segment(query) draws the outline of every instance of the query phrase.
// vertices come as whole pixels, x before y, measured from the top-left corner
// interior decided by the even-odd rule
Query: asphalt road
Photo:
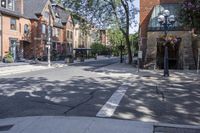
[[[114,68],[109,65],[119,61],[117,60],[106,60],[102,61],[90,62],[80,64],[76,64],[66,67],[20,74],[9,76],[0,77],[0,118],[18,117],[25,116],[88,116],[95,117],[104,106],[111,101],[110,106],[116,106],[111,118],[122,119],[136,120],[148,122],[156,122],[182,124],[186,124],[199,125],[200,121],[200,79],[194,74],[186,72],[172,72],[170,79],[166,79],[152,71],[137,73],[137,69],[134,70],[131,66],[127,67],[127,65],[116,65]],[[112,103],[112,101],[119,101],[119,103]],[[126,91],[122,90],[127,87]]]
[[[76,64],[69,66],[61,68],[31,72],[27,73],[1,77],[0,82],[0,118],[16,117],[25,116],[50,115],[72,115],[95,116],[96,114],[113,93],[120,84],[116,81],[111,81],[106,79],[106,77],[100,76],[93,72],[96,69],[105,66],[118,62],[118,59],[108,59],[110,60],[95,61],[84,63]]]

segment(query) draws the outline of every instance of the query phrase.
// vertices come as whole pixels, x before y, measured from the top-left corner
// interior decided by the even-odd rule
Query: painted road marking
[[[99,117],[111,117],[114,113],[121,100],[125,94],[128,88],[129,87],[121,86],[110,98],[106,103],[97,114],[96,116]]]

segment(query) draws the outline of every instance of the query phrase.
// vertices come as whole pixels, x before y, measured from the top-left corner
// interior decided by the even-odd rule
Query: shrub
[[[13,57],[11,53],[7,53],[9,54],[5,55],[4,59],[3,59],[5,63],[13,63],[14,61]]]
[[[110,50],[111,52],[110,48],[109,48],[106,46],[100,43],[96,42],[92,44],[91,47],[91,51],[93,55],[97,55],[95,54],[102,55],[106,55],[110,54]]]

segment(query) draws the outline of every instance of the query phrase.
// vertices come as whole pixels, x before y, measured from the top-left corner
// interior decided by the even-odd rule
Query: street
[[[54,69],[43,70],[7,76],[2,76],[0,80],[0,118],[6,118],[30,116],[77,116],[98,117],[102,117],[119,119],[134,120],[146,122],[156,122],[176,124],[198,125],[200,121],[200,90],[199,76],[192,72],[175,71],[171,71],[171,78],[163,78],[161,71],[142,70],[139,74],[136,69],[126,64],[117,64],[118,60],[108,60],[106,61],[96,61],[72,65]]]

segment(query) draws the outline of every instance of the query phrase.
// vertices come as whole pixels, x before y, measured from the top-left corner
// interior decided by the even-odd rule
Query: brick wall
[[[149,20],[151,16],[152,11],[154,6],[160,4],[174,3],[178,3],[182,1],[183,0],[149,0],[151,1],[144,0],[140,0],[140,19],[141,33],[141,37],[147,37],[147,32]]]

